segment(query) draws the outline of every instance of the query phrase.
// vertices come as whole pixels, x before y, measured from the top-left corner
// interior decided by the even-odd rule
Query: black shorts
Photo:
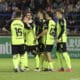
[[[57,43],[57,51],[60,52],[66,52],[67,50],[66,43],[62,43],[64,42],[60,43]]]
[[[39,44],[38,47],[38,52],[44,52],[44,44]]]
[[[24,50],[24,45],[12,45],[12,55],[17,54],[23,55],[25,51]]]
[[[29,46],[25,45],[25,51],[30,52],[34,55],[37,54],[38,50],[38,46],[37,45],[31,46]]]
[[[44,52],[51,52],[52,51],[53,45],[44,45]]]

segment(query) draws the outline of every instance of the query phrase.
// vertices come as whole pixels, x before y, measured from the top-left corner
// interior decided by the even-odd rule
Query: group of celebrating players
[[[63,64],[63,56],[65,61],[65,62],[67,66],[67,67],[66,71],[68,72],[72,72],[71,64],[69,55],[68,54],[66,47],[67,38],[66,25],[66,21],[63,15],[63,11],[59,9],[55,11],[55,15],[57,19],[57,21],[55,22],[52,17],[54,15],[50,12],[39,10],[36,15],[36,16],[35,20],[31,11],[24,11],[23,15],[21,11],[17,11],[14,19],[10,21],[9,25],[2,29],[7,31],[10,32],[11,32],[12,48],[13,61],[14,71],[16,72],[20,72],[20,71],[22,72],[27,71],[29,70],[28,59],[28,55],[30,52],[34,55],[35,61],[36,66],[35,67],[34,71],[56,71],[54,68],[54,66],[51,54],[52,48],[53,48],[55,43],[56,43],[56,53],[58,60],[59,65],[59,69],[58,71],[65,71]]]

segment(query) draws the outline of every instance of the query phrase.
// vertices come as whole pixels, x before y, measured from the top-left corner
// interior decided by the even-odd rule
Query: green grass
[[[34,64],[34,60],[33,59],[29,59],[29,63],[31,63],[29,65],[31,69],[29,72],[15,73],[13,71],[12,59],[10,58],[4,58],[6,59],[3,58],[1,59],[0,60],[0,80],[80,80],[80,59],[71,59],[73,70],[74,71],[70,73],[68,72],[56,72],[58,71],[54,72],[34,72],[33,70],[35,65]],[[58,66],[57,61],[55,58],[55,67],[57,70]]]

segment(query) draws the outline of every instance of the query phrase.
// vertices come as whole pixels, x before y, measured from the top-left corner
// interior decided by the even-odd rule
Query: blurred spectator
[[[53,7],[57,9],[58,8],[64,7],[64,1],[66,0],[53,0],[55,1],[53,5],[55,6]]]
[[[33,0],[34,4],[34,7],[37,12],[40,7],[40,0]]]
[[[4,23],[9,21],[10,19],[10,15],[12,20],[13,19],[14,19],[16,11],[17,11],[21,10],[23,14],[25,10],[29,11],[33,11],[32,12],[34,16],[33,16],[35,19],[37,11],[39,10],[43,10],[45,13],[45,10],[50,12],[53,13],[53,18],[56,22],[57,20],[54,13],[57,8],[62,9],[63,13],[64,11],[64,17],[65,15],[68,23],[68,32],[76,32],[77,34],[77,31],[80,31],[80,0],[0,0],[0,27],[4,26]]]
[[[80,0],[79,0],[76,5],[76,9],[80,12]]]
[[[27,9],[29,6],[30,8],[30,2],[32,1],[28,0],[21,0],[18,5],[19,9],[23,11]]]
[[[53,0],[47,0],[46,9],[48,12],[53,12]]]
[[[5,1],[7,0],[0,0],[0,12],[4,12],[8,11],[8,9],[9,7],[7,2]]]
[[[21,10],[17,7],[16,6],[13,10],[12,14],[11,19],[14,19],[17,11],[19,11]]]
[[[68,12],[72,12],[73,8],[73,4],[68,3],[66,6],[67,13]]]
[[[74,5],[76,4],[78,0],[69,0],[70,5],[71,4],[75,4]]]

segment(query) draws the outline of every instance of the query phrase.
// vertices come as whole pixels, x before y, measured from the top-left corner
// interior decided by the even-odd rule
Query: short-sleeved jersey
[[[47,34],[43,35],[43,41],[42,39],[43,44],[49,45],[53,45],[54,44],[54,40],[55,28],[56,24],[53,20],[49,20],[47,25],[48,27],[46,29],[48,30]],[[46,27],[42,27],[44,28]],[[43,30],[44,30],[45,29],[43,29]]]
[[[25,29],[25,44],[29,46],[37,45],[38,43],[38,41],[36,39],[36,27],[35,23],[30,24],[31,27],[29,29]]]
[[[66,25],[66,20],[64,19],[60,20],[57,22],[57,37],[60,42],[67,42],[67,38]]]
[[[19,45],[24,44],[24,24],[21,20],[15,19],[17,20],[13,20],[10,25],[11,34],[12,44],[13,45]]]
[[[41,33],[42,33],[44,29],[48,29],[47,22],[45,19],[41,19],[43,20],[38,20],[36,23],[37,35],[37,36]],[[41,36],[38,40],[38,43],[41,44],[42,44],[42,38]]]

